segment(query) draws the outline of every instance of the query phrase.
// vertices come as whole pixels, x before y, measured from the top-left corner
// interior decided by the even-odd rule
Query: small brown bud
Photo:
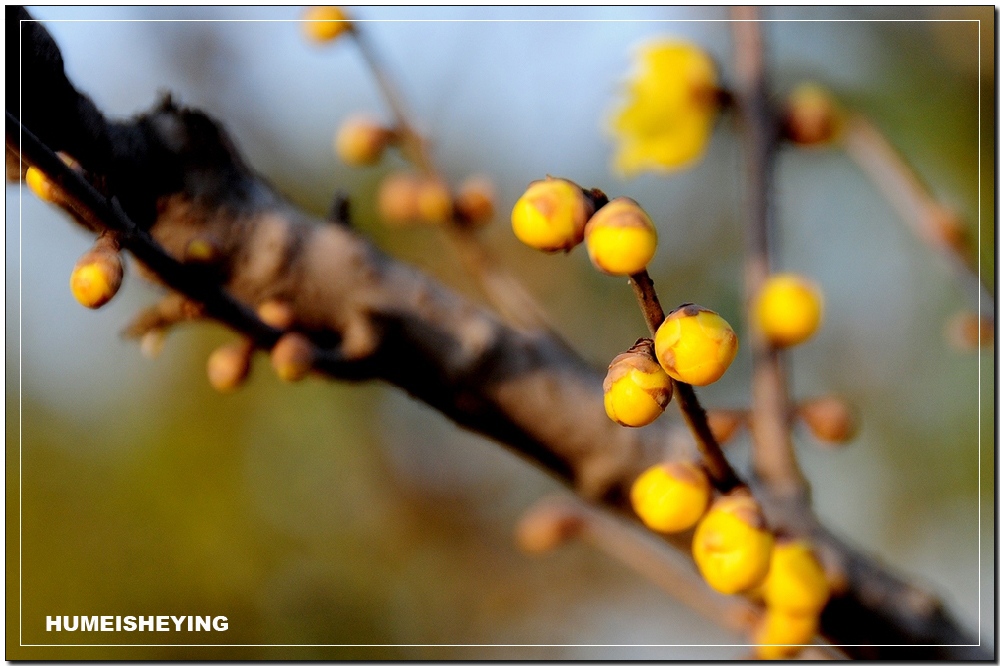
[[[295,314],[293,309],[289,303],[285,301],[276,299],[270,299],[265,301],[258,306],[257,313],[260,319],[266,324],[275,328],[284,330],[289,328],[295,323]]]
[[[207,372],[209,381],[212,387],[222,393],[229,393],[240,387],[245,381],[250,372],[253,347],[251,342],[246,340],[225,345],[218,348],[210,355],[207,364]]]
[[[420,180],[417,191],[417,210],[420,221],[431,224],[444,224],[451,220],[453,213],[453,205],[452,198],[446,183],[436,178],[425,178]]]
[[[515,536],[519,548],[526,553],[539,554],[551,551],[576,535],[582,526],[582,518],[579,513],[565,501],[553,499],[541,502],[528,510],[518,523]]]
[[[949,248],[958,252],[964,252],[967,243],[965,226],[957,213],[939,204],[933,204],[926,210],[924,215],[923,234],[928,242],[934,245]]]
[[[815,84],[807,83],[799,86],[792,92],[786,104],[785,119],[785,132],[790,140],[800,145],[813,146],[827,143],[836,137],[842,124],[841,112],[827,90]]]
[[[159,356],[163,349],[166,339],[166,330],[158,328],[147,331],[142,336],[140,342],[140,351],[145,358],[154,359]]]
[[[456,212],[463,223],[473,226],[481,226],[487,224],[492,218],[494,214],[496,196],[494,187],[490,180],[483,176],[474,176],[463,182],[459,189],[455,203]]]
[[[971,351],[979,348],[980,344],[984,347],[992,346],[994,338],[994,322],[992,318],[985,317],[980,320],[978,314],[974,312],[960,312],[953,316],[948,323],[946,333],[949,343],[955,348],[962,351]]]
[[[707,411],[707,416],[709,427],[717,443],[722,444],[727,442],[747,423],[748,415],[746,410],[726,409],[713,409]]]
[[[808,400],[800,404],[797,410],[797,414],[804,422],[817,440],[831,444],[844,444],[855,436],[857,428],[856,420],[853,411],[843,399],[837,396],[830,395]]]
[[[291,382],[298,381],[304,378],[312,368],[315,358],[315,353],[313,345],[306,336],[300,333],[293,332],[284,334],[277,342],[272,350],[271,357],[272,365],[281,380]]]
[[[393,132],[368,116],[356,115],[345,120],[338,131],[334,143],[335,152],[346,165],[353,166],[366,166],[376,164],[393,138]]]
[[[411,223],[417,219],[419,213],[418,204],[419,179],[413,174],[406,172],[398,172],[389,175],[381,183],[378,196],[378,209],[381,216],[387,224],[396,225],[403,225]]]

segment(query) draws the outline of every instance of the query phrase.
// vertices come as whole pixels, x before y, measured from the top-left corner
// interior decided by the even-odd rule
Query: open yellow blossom
[[[619,142],[614,165],[627,177],[646,170],[671,171],[689,166],[698,160],[703,153],[709,140],[718,108],[718,77],[715,64],[705,52],[690,43],[673,40],[660,40],[641,49],[638,55],[638,74],[629,82],[626,103],[612,121],[612,130]]]

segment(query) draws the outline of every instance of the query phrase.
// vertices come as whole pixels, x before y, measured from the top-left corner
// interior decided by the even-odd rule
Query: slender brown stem
[[[759,618],[760,612],[756,606],[743,597],[722,595],[709,588],[682,557],[661,539],[609,512],[600,510],[573,496],[560,496],[542,498],[524,514],[521,520],[522,525],[531,521],[535,530],[545,530],[566,538],[573,536],[625,565],[673,597],[721,626],[737,632],[747,632]],[[537,525],[539,521],[546,521],[549,525]],[[572,522],[572,529],[567,529],[567,522]]]
[[[728,462],[710,428],[705,410],[701,406],[693,387],[689,384],[674,380],[675,392],[677,403],[694,436],[706,468],[715,486],[722,492],[727,492],[738,486],[745,485]],[[657,331],[666,318],[654,288],[654,284],[647,271],[644,270],[629,277],[629,282],[632,287],[650,332],[654,338]]]
[[[416,130],[402,97],[388,74],[388,69],[382,62],[377,51],[369,41],[366,35],[355,22],[352,26],[351,33],[360,53],[372,74],[392,114],[401,150],[406,158],[427,174],[436,174],[437,170],[425,140]]]
[[[748,312],[753,298],[768,277],[771,269],[770,235],[772,231],[770,206],[773,192],[774,151],[779,135],[779,123],[769,101],[761,30],[756,7],[737,7],[732,10],[734,19],[733,28],[737,99],[744,124],[746,171],[746,210],[744,219],[745,253],[745,304]],[[772,494],[784,497],[799,496],[806,491],[807,483],[798,465],[788,423],[791,410],[783,355],[751,326],[749,332],[752,361],[752,403],[751,410],[754,470]]]
[[[980,278],[976,253],[971,252],[957,217],[938,202],[912,168],[874,124],[861,114],[854,113],[847,119],[843,136],[843,144],[846,152],[868,176],[893,206],[901,218],[919,239],[943,257],[954,276],[982,307],[983,317],[994,319],[993,295]]]
[[[446,238],[459,257],[465,269],[474,279],[488,300],[508,322],[523,329],[554,330],[551,320],[536,299],[508,272],[485,244],[470,230],[453,218],[447,228]],[[436,178],[441,178],[426,140],[415,128],[412,118],[377,51],[357,24],[353,24],[351,33],[360,53],[367,64],[393,116],[398,145],[404,157],[426,175]]]

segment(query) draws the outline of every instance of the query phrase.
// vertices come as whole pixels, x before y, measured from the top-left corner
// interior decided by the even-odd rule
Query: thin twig
[[[703,462],[715,486],[722,492],[727,492],[736,487],[745,485],[726,458],[714,436],[708,423],[706,412],[701,406],[693,387],[689,384],[673,379],[678,406],[690,428],[703,458]],[[651,335],[655,338],[657,331],[666,318],[657,296],[648,271],[644,270],[631,276],[629,282],[633,289]]]
[[[487,298],[508,322],[525,329],[555,330],[544,309],[518,281],[514,276],[504,269],[498,259],[473,231],[452,219],[447,228],[446,237],[468,273],[473,277]],[[440,172],[435,165],[427,141],[416,129],[411,115],[378,52],[362,29],[356,23],[352,25],[351,34],[393,116],[394,128],[403,156],[428,176],[440,179]]]
[[[761,610],[744,597],[723,595],[714,591],[664,541],[608,512],[597,509],[575,497],[560,495],[543,498],[525,512],[521,520],[522,526],[534,521],[533,531],[548,531],[554,538],[550,545],[558,545],[558,537],[567,538],[573,536],[625,565],[704,617],[730,630],[741,633],[748,631],[759,618]]]
[[[748,312],[752,300],[770,274],[771,264],[769,237],[772,231],[770,206],[773,192],[774,150],[779,134],[779,124],[769,102],[761,31],[757,10],[751,7],[738,7],[732,9],[734,46],[737,98],[744,123],[746,170],[746,210],[744,219],[745,253],[745,304]],[[781,497],[797,497],[807,492],[807,483],[798,465],[788,423],[791,410],[786,373],[782,353],[773,346],[751,325],[749,335],[752,360],[751,413],[754,469],[757,475],[773,495]]]
[[[994,306],[993,295],[978,275],[978,257],[969,248],[956,216],[936,200],[912,168],[883,134],[869,119],[855,112],[846,120],[843,141],[845,151],[869,177],[893,206],[901,218],[919,239],[942,256],[955,278],[982,307],[982,316],[994,320]]]

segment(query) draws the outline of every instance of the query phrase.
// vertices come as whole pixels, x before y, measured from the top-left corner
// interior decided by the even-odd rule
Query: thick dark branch
[[[326,354],[318,369],[335,378],[384,380],[400,387],[467,428],[503,443],[572,484],[580,495],[620,506],[634,477],[665,456],[666,425],[661,422],[639,429],[622,429],[607,419],[603,411],[602,376],[552,336],[515,330],[419,272],[380,253],[350,229],[309,218],[283,200],[262,179],[247,168],[218,124],[203,114],[167,103],[131,121],[108,122],[73,89],[65,104],[19,119],[52,149],[69,151],[89,172],[104,177],[117,198],[110,201],[66,168],[49,150],[21,141],[15,119],[8,119],[6,143],[59,182],[79,204],[88,206],[102,223],[124,233],[123,244],[172,288],[205,304],[206,313],[268,345],[280,333],[260,323],[251,310],[268,298],[286,301],[295,312],[296,323]],[[843,565],[847,591],[833,600],[824,614],[824,634],[841,643],[972,643],[937,603],[905,603],[931,599],[812,523],[811,536]],[[179,259],[194,238],[211,238],[223,255],[216,282]],[[871,649],[879,657],[990,657],[993,650],[915,647]],[[53,61],[25,58],[24,80],[35,80],[37,95],[65,80],[61,67],[50,66]],[[38,48],[31,40],[51,39],[38,24],[24,23],[27,51]],[[84,136],[65,137],[50,124],[59,122]],[[46,96],[23,107],[46,106]]]

